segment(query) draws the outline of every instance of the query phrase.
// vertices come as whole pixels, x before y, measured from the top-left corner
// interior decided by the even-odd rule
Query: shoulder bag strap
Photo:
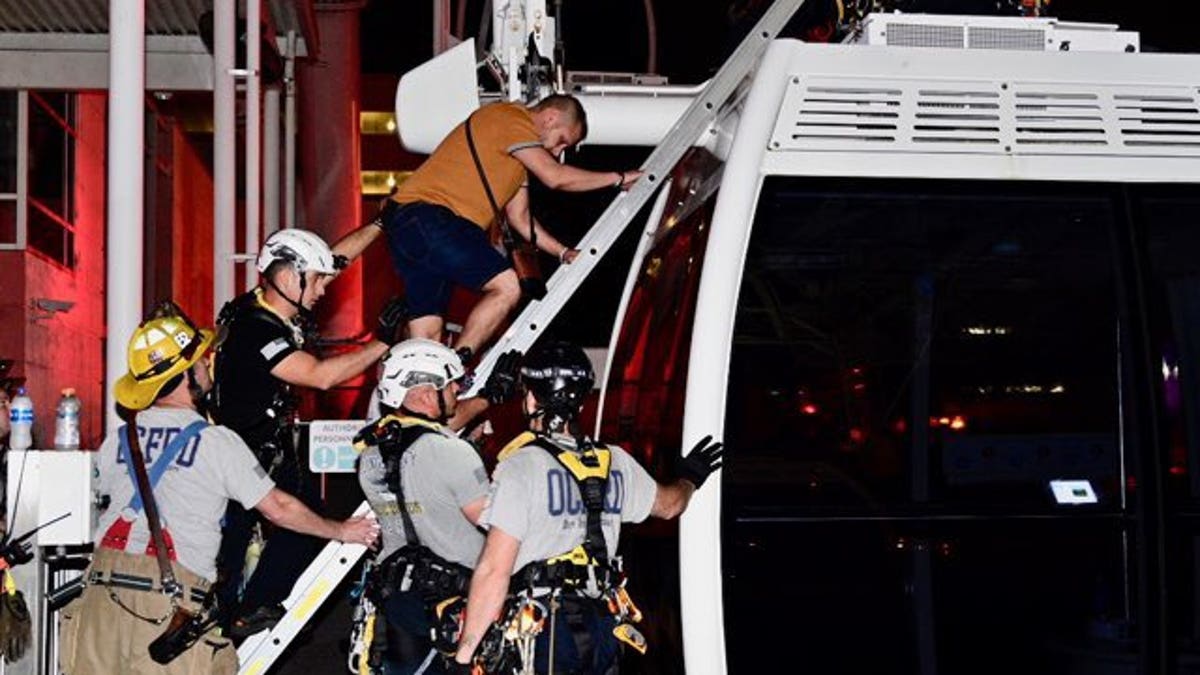
[[[475,113],[472,113],[464,123],[466,137],[469,149],[493,210],[497,224],[501,227],[505,244],[510,249],[516,244],[507,219],[502,212],[496,200],[492,191],[474,141],[471,129],[471,119]],[[530,244],[536,250],[536,231],[531,222],[530,227]]]
[[[126,427],[130,463],[135,470],[137,487],[143,501],[154,546],[164,593],[180,598],[183,594],[183,588],[175,578],[170,562],[155,498],[151,487],[138,437],[136,423],[137,411],[131,411]]]

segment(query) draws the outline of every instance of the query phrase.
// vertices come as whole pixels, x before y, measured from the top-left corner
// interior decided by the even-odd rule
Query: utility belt
[[[600,563],[587,554],[580,545],[568,553],[545,560],[529,563],[513,576],[513,589],[529,589],[536,598],[555,590],[598,600],[605,598],[613,589],[624,587],[625,578],[621,558],[614,558],[606,564]]]
[[[393,553],[376,566],[368,583],[368,591],[376,604],[381,604],[395,592],[417,592],[428,601],[437,601],[457,595],[465,596],[470,584],[471,570],[461,565],[445,560],[423,545],[406,545]]]
[[[132,590],[165,594],[160,581],[155,579],[112,571],[104,572],[92,570],[86,576],[86,585],[99,585]],[[208,593],[208,588],[184,585],[183,589],[184,597],[195,603],[203,603]],[[82,588],[84,577],[80,577],[76,582]]]
[[[168,595],[161,584],[161,580],[143,576],[127,574],[111,570],[105,571],[91,570],[48,591],[46,596],[47,606],[52,611],[57,611],[79,597],[87,586],[104,586],[109,588],[109,597],[121,608],[135,617],[152,624],[161,624],[171,617],[170,613],[161,617],[144,616],[122,602],[112,589],[122,589]],[[212,590],[209,586],[181,585],[183,598],[201,606],[208,604]]]
[[[566,612],[569,634],[550,633],[550,649],[555,650],[554,639],[575,640],[577,650],[582,654],[593,639],[582,621],[573,621],[570,616],[579,616],[587,605],[611,615],[611,634],[617,640],[644,655],[647,648],[645,637],[633,624],[641,621],[642,614],[625,590],[625,578],[619,559],[602,564],[589,557],[581,546],[565,555],[528,564],[513,577],[513,593],[507,598],[499,619],[487,629],[476,652],[476,663],[487,673],[532,672],[536,639],[555,624],[557,612]]]

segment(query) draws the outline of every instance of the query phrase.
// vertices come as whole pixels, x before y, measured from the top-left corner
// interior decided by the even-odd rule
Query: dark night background
[[[653,3],[657,29],[658,72],[669,77],[672,83],[687,84],[701,81],[715,70],[737,41],[730,17],[740,6],[766,4],[756,1],[731,3],[727,0],[659,0]],[[564,0],[561,36],[565,44],[567,69],[645,72],[647,57],[646,16],[642,0]],[[1043,9],[1043,15],[1074,21],[1117,23],[1122,29],[1140,31],[1143,51],[1200,52],[1200,37],[1190,19],[1193,4],[1178,0],[1159,2],[1104,0],[1055,0]],[[369,73],[402,73],[430,57],[431,49],[432,3],[372,0],[362,14],[363,70]],[[1016,14],[1010,0],[898,0],[887,4],[903,12],[971,14]],[[830,0],[808,0],[797,22],[801,30],[822,24],[835,11]],[[475,36],[481,11],[479,0],[469,0],[466,15],[466,34]]]
[[[656,73],[668,77],[671,84],[695,84],[712,76],[767,4],[767,0],[654,0],[653,5],[656,34]],[[647,17],[644,0],[563,0],[559,29],[568,70],[649,73]],[[1115,23],[1125,30],[1140,31],[1142,51],[1200,52],[1200,35],[1186,19],[1189,3],[1176,0],[1155,3],[1112,0],[1054,0],[1044,6],[1042,14],[1073,21]],[[432,3],[371,0],[361,15],[363,73],[399,75],[431,58]],[[594,346],[607,345],[622,286],[645,211],[604,259],[549,331],[556,336]],[[536,189],[533,201],[535,214],[565,243],[578,241],[613,198],[607,191],[571,195]],[[877,3],[904,12],[1004,15],[1018,15],[1021,0],[891,0]],[[812,41],[840,41],[842,36],[836,28],[836,7],[831,0],[808,0],[784,34]],[[605,171],[639,166],[650,149],[585,146],[567,160],[578,166]],[[477,36],[483,0],[468,0],[463,16],[465,36]],[[555,262],[543,256],[543,269],[549,275]],[[451,6],[452,16],[459,12],[457,0]],[[847,13],[855,2],[846,0]],[[546,2],[553,13],[554,0]]]

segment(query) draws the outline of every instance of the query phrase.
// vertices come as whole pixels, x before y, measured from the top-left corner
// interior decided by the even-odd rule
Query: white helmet
[[[395,409],[400,408],[409,390],[419,386],[431,386],[439,390],[444,388],[450,383],[463,377],[465,370],[459,356],[449,348],[435,341],[421,338],[413,338],[394,345],[383,358],[377,390],[379,401],[382,405]]]
[[[301,229],[290,228],[277,231],[270,236],[263,245],[257,259],[257,268],[260,273],[265,272],[272,263],[279,261],[291,263],[300,274],[310,270],[325,274],[336,274],[343,266],[323,239],[313,232]]]

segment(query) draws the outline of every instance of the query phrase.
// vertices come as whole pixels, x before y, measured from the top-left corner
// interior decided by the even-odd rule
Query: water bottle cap
[[[22,386],[18,388],[17,393],[18,396],[25,396],[26,394],[26,390],[24,386]]]
[[[61,394],[64,396],[74,396],[76,393],[76,389],[69,387],[61,390]]]

